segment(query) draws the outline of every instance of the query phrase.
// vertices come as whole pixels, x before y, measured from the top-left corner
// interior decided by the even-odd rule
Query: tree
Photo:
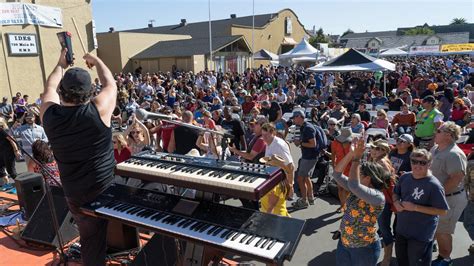
[[[451,21],[450,25],[458,25],[467,24],[467,20],[466,19],[461,17],[462,18],[455,18]]]
[[[417,26],[419,27],[412,28],[408,30],[404,31],[405,35],[431,35],[435,34],[434,30],[433,30],[427,26],[422,26],[424,27]]]
[[[351,33],[354,33],[354,30],[353,32],[350,28],[348,29],[343,33],[341,37]]]
[[[315,47],[317,43],[327,43],[329,42],[328,38],[324,33],[323,29],[321,28],[320,27],[316,33],[316,35],[310,38],[309,43]]]

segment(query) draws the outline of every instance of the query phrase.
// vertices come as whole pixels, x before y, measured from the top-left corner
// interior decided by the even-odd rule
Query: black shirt
[[[1,157],[0,158],[7,158],[7,156],[13,156],[14,158],[13,148],[7,137],[8,135],[8,134],[4,129],[0,129],[0,148],[1,154],[0,152]]]
[[[184,155],[188,153],[193,148],[198,150],[199,152],[199,149],[196,144],[196,142],[199,136],[199,132],[195,129],[190,128],[185,126],[179,126],[174,129],[175,144],[175,148],[176,146],[174,153]]]
[[[228,133],[233,135],[234,137],[230,143],[231,144],[235,145],[235,146],[238,150],[242,150],[244,148],[240,146],[240,141],[241,137],[245,134],[244,128],[241,121],[240,121],[236,119],[228,120],[224,119],[221,124],[222,128],[228,131]]]
[[[104,124],[96,107],[92,102],[86,104],[77,106],[67,106],[53,105],[48,108],[44,114],[43,121],[44,129],[47,135],[57,162],[65,195],[68,197],[78,197],[105,189],[109,183],[113,180],[115,163],[112,141],[112,129]]]
[[[393,101],[389,100],[390,101],[387,101],[389,109],[389,111],[401,111],[401,107],[404,103],[402,99],[398,98]]]
[[[371,117],[370,113],[366,110],[362,111],[363,112],[359,111],[355,112],[360,115],[362,121],[369,122],[370,122],[371,118]]]

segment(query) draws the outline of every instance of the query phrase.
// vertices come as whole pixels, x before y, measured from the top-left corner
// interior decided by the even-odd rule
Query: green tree
[[[310,38],[309,43],[315,47],[317,43],[327,43],[329,42],[329,38],[325,35],[323,29],[321,28],[320,27],[316,33],[316,35]]]
[[[466,19],[461,17],[462,18],[455,18],[451,21],[450,25],[456,25],[467,24],[467,20]]]
[[[426,26],[422,26],[424,27],[418,27],[412,28],[403,32],[407,35],[431,35],[435,34],[434,30]]]
[[[343,33],[341,37],[351,33],[354,33],[354,30],[353,32],[350,28],[348,29]]]

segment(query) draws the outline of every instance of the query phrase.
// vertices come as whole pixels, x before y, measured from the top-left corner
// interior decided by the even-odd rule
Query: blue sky
[[[474,23],[474,0],[439,0],[435,1],[419,0],[319,0],[255,0],[255,14],[274,13],[285,8],[291,8],[297,15],[305,27],[311,30],[314,24],[317,30],[321,26],[325,33],[341,34],[349,28],[356,32],[394,30],[398,27],[405,27],[426,24],[439,25],[449,24],[452,19],[458,17],[464,17],[469,23]],[[183,17],[189,22],[195,22],[208,20],[208,0],[175,0],[171,1],[155,0],[92,0],[93,14],[98,32],[105,32],[112,26],[117,30],[140,28],[146,27],[150,19],[155,20],[154,25],[165,25],[178,24]],[[238,16],[252,15],[252,0],[211,0],[211,16],[212,20],[228,18],[233,12]]]

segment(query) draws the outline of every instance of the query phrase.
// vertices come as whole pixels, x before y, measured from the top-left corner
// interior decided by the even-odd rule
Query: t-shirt
[[[222,128],[228,131],[228,133],[233,135],[234,137],[230,143],[234,145],[239,151],[243,148],[240,146],[240,141],[241,137],[245,134],[244,128],[241,121],[234,119],[228,120],[224,119],[221,124]]]
[[[165,121],[164,121],[157,133],[159,136],[161,133],[161,138],[163,146],[163,150],[167,151],[167,150],[174,128],[176,128],[176,125],[174,124],[169,123]]]
[[[371,116],[369,112],[365,110],[361,112],[362,111],[359,111],[355,112],[360,115],[362,121],[369,122],[370,122],[371,118]]]
[[[399,98],[398,98],[393,101],[388,101],[387,104],[388,102],[389,111],[399,111],[401,110],[401,106],[405,103]]]
[[[8,134],[5,130],[1,129],[0,130],[0,149],[2,152],[2,154],[6,154],[4,155],[11,154],[13,158],[14,157],[13,150],[13,148],[7,137],[8,135]]]
[[[416,122],[416,115],[413,113],[411,112],[406,114],[400,113],[397,114],[393,117],[392,124],[397,124],[400,126],[415,126]]]
[[[10,117],[13,110],[13,108],[11,104],[5,103],[0,103],[0,117],[4,116],[2,117],[9,119],[13,117]]]
[[[301,142],[304,143],[308,143],[313,138],[316,144],[317,145],[318,145],[316,135],[318,133],[315,128],[311,123],[305,122],[304,123],[300,129]],[[313,160],[317,159],[319,155],[319,152],[318,152],[316,147],[312,148],[308,148],[301,145],[302,159]]]
[[[173,132],[174,132],[175,142],[175,153],[178,154],[184,155],[188,153],[191,149],[195,149],[199,150],[199,149],[196,144],[197,140],[199,136],[199,132],[195,129],[180,125],[175,128]]]
[[[94,103],[90,102],[86,104],[77,106],[61,106],[56,104],[49,107],[44,114],[43,119],[44,129],[47,135],[57,163],[59,168],[64,192],[67,197],[81,197],[86,194],[105,189],[114,177],[114,173],[115,162],[113,153],[112,138],[112,130],[104,124]]]
[[[421,179],[415,179],[410,171],[409,172],[401,176],[398,183],[395,187],[394,192],[402,202],[404,201],[411,202],[418,205],[427,206],[445,210],[449,210],[449,207],[445,197],[445,193],[443,188],[439,181],[434,176],[430,175]],[[435,233],[439,218],[437,215],[430,215],[419,212],[405,210],[401,212],[397,213],[397,217],[396,232],[407,238],[425,242],[432,241]]]
[[[114,157],[116,161],[117,164],[122,162],[125,161],[131,157],[131,152],[130,148],[126,147],[124,147],[119,153],[118,149],[114,149]]]
[[[462,171],[466,175],[467,164],[467,160],[464,153],[456,144],[452,144],[452,145],[448,147],[441,151],[436,146],[432,148],[433,160],[430,169],[435,177],[443,184],[444,184],[451,174]],[[464,179],[462,179],[457,188],[453,191],[449,191],[446,193],[451,193],[459,191],[464,188]]]
[[[287,165],[294,162],[293,161],[290,151],[289,146],[283,139],[275,136],[271,144],[266,146],[265,155],[267,157],[269,157],[273,155],[277,155],[283,158],[284,161],[286,165]]]
[[[390,152],[389,157],[396,174],[400,176],[400,172],[409,172],[411,171],[411,167],[410,158],[411,152],[409,151],[403,154],[399,154],[397,151],[394,151]]]

